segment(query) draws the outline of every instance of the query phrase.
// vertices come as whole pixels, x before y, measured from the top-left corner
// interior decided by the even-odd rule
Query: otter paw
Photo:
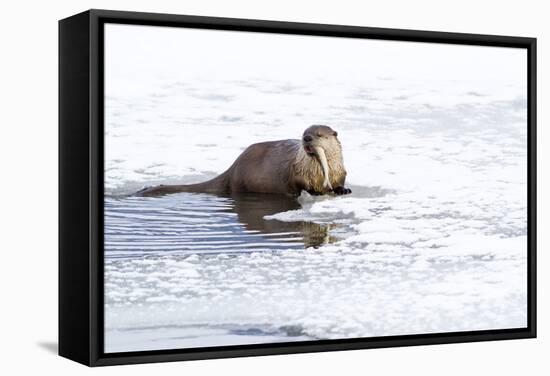
[[[334,187],[333,192],[337,195],[343,195],[352,193],[351,189],[343,187],[344,186],[340,186],[335,188]]]
[[[306,192],[313,196],[318,196],[323,194],[321,193],[316,191],[312,189],[313,190],[307,190]]]

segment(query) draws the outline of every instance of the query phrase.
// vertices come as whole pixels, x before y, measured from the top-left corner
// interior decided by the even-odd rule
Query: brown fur
[[[334,192],[341,192],[340,188],[347,192],[344,187],[346,172],[343,162],[342,149],[336,133],[329,126],[310,126],[304,133],[302,141],[294,139],[259,143],[251,145],[239,156],[228,170],[211,180],[202,183],[186,185],[163,185],[142,190],[136,193],[142,196],[149,196],[180,192],[232,193],[243,192],[287,194],[299,195],[303,189],[314,194],[326,194],[334,188]],[[311,150],[315,147],[323,148],[328,164],[331,187],[323,186],[324,175],[318,155]]]

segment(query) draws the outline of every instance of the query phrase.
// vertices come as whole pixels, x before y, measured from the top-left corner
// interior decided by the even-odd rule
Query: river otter
[[[351,193],[350,189],[344,187],[346,172],[343,163],[342,149],[340,142],[337,138],[337,132],[327,126],[321,125],[313,125],[305,130],[301,141],[293,139],[259,143],[249,146],[224,173],[208,181],[202,183],[186,185],[163,185],[145,188],[135,194],[141,196],[150,196],[181,192],[228,193],[249,192],[299,195],[303,189],[312,195],[320,195],[332,192],[339,195]]]

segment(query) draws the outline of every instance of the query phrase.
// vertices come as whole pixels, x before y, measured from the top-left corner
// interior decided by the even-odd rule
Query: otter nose
[[[303,141],[306,142],[311,142],[313,138],[311,137],[313,136],[307,135],[306,135],[303,137]]]

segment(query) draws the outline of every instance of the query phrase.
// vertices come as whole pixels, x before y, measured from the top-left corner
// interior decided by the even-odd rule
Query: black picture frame
[[[59,355],[89,366],[267,355],[452,343],[527,338],[536,338],[536,38],[392,29],[271,21],[101,10],[90,10],[59,21]],[[379,337],[229,346],[103,354],[103,126],[103,27],[104,23],[114,23],[210,29],[374,39],[520,48],[527,50],[528,120],[527,144],[528,174],[528,274],[527,315],[529,324],[525,328]]]

